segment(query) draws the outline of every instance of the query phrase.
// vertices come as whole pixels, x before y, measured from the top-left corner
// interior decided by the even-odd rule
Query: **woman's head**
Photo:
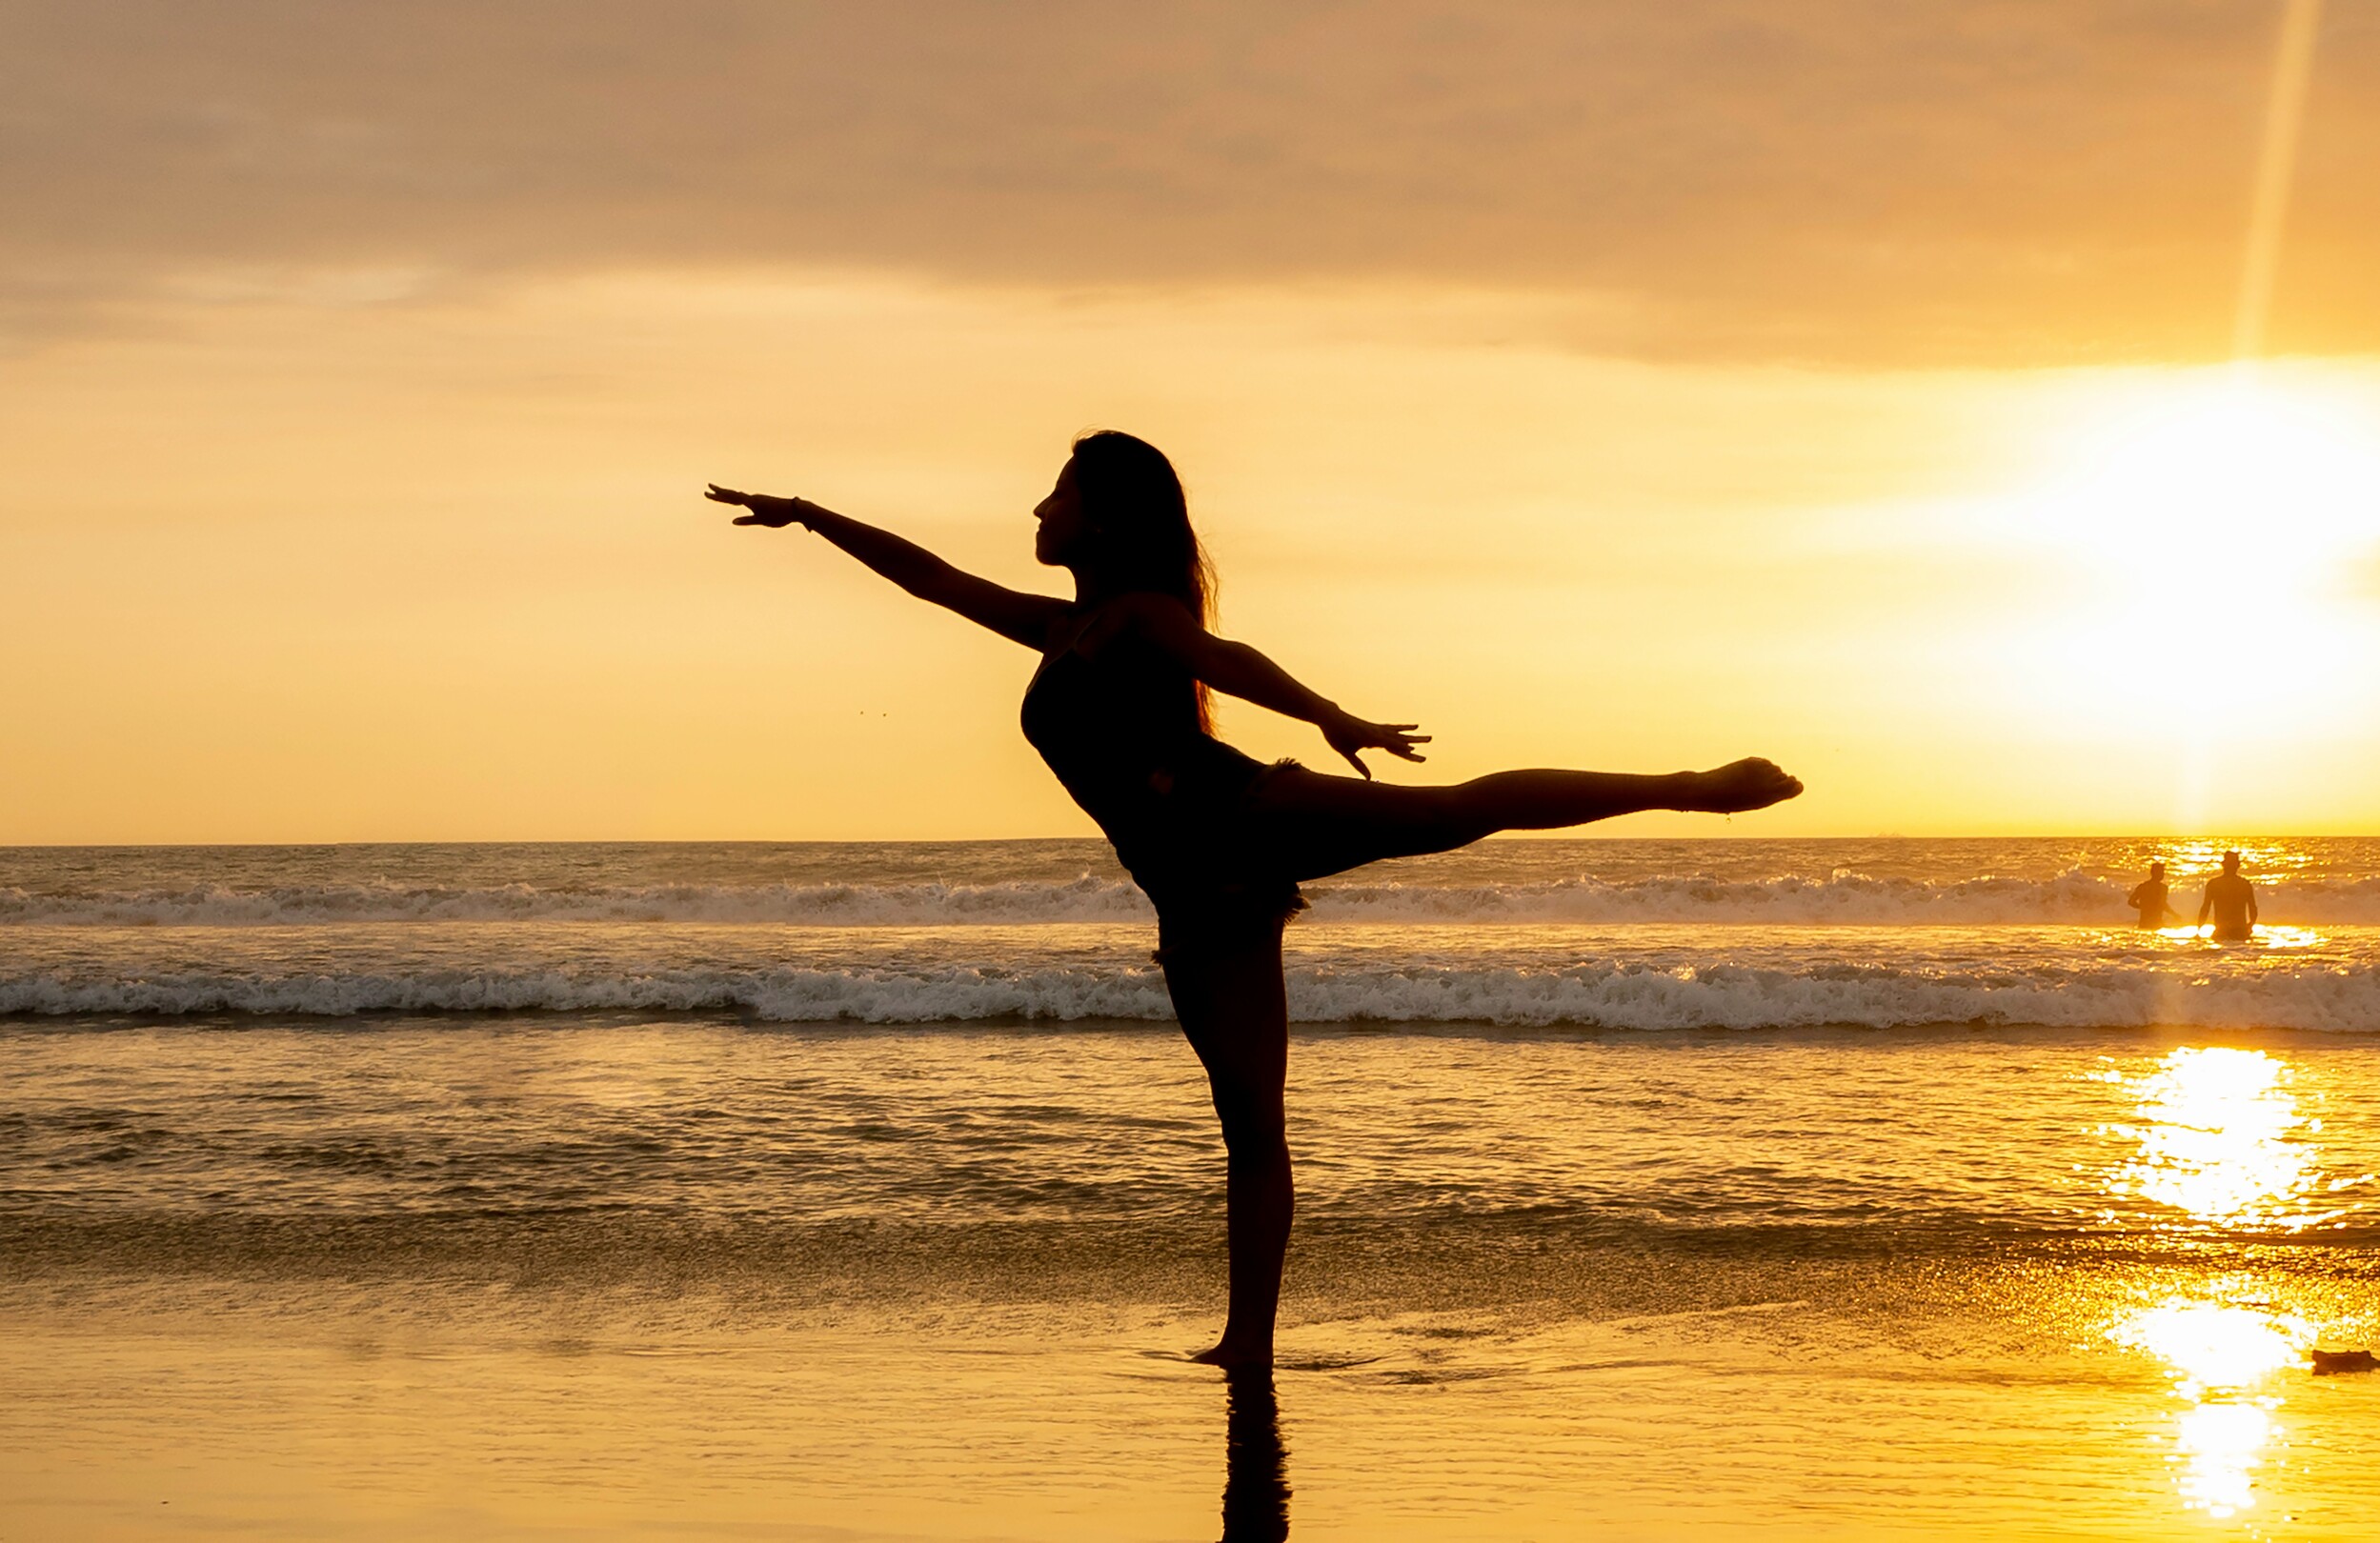
[[[1139,591],[1166,593],[1182,602],[1202,624],[1209,619],[1214,582],[1211,566],[1191,526],[1180,481],[1163,452],[1134,435],[1102,430],[1079,438],[1052,493],[1039,505],[1037,556],[1045,563],[1073,570],[1089,594],[1111,595]]]

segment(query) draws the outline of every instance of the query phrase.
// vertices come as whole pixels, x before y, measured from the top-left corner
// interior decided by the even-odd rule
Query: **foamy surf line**
[[[1293,968],[1288,974],[1290,1016],[1299,1023],[1457,1023],[1634,1031],[1987,1025],[2124,1029],[2162,1027],[2380,1032],[2380,968],[2283,968],[2223,980],[2125,967],[2043,968],[2017,978],[1865,967],[1797,971],[1738,966],[1584,965],[1567,968]],[[950,1024],[990,1021],[1169,1020],[1173,1013],[1159,972],[1139,967],[1059,967],[1025,970],[687,970],[630,975],[571,971],[426,971],[273,976],[168,972],[131,980],[34,974],[0,979],[0,1016],[194,1016],[351,1017],[359,1014],[615,1012],[731,1013],[777,1023]]]
[[[554,921],[933,927],[1148,921],[1154,914],[1140,889],[1126,881],[1086,874],[1064,882],[674,886],[550,889],[522,885],[477,889],[368,884],[247,891],[216,888],[48,893],[0,887],[0,926],[297,926],[380,922]],[[1986,876],[1939,882],[1839,872],[1821,877],[1790,874],[1754,881],[1680,875],[1608,882],[1588,877],[1500,886],[1466,887],[1353,882],[1310,886],[1314,919],[1335,923],[1755,923],[1772,925],[2111,925],[2128,920],[2124,885],[2071,870],[2047,880]],[[2380,876],[2334,881],[2277,880],[2259,885],[2266,918],[2297,923],[2380,923]]]

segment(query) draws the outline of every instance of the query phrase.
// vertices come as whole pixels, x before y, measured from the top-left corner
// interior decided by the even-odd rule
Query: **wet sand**
[[[592,1292],[455,1283],[116,1279],[12,1283],[0,1309],[0,1514],[7,1538],[574,1536],[959,1540],[1258,1538],[1426,1538],[2368,1536],[2380,1488],[2370,1452],[2380,1377],[2314,1378],[2295,1364],[2263,1369],[2249,1391],[2186,1390],[2176,1377],[2276,1314],[2370,1315],[2369,1284],[2281,1260],[2247,1280],[2114,1258],[2014,1260],[1978,1273],[1916,1262],[1574,1259],[1494,1311],[1331,1314],[1325,1267],[1297,1282],[1269,1422],[1258,1384],[1233,1390],[1220,1373],[1173,1357],[1212,1325],[1191,1303],[976,1299],[910,1276],[867,1308],[801,1307],[659,1279]],[[2175,1300],[2212,1304],[2197,1347],[2127,1348],[2108,1336],[2144,1311]],[[1579,1268],[1662,1275],[1621,1290],[1662,1311],[1578,1313],[1555,1286]]]

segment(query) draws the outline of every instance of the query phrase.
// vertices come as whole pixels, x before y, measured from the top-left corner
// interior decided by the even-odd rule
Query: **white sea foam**
[[[128,926],[292,926],[387,922],[561,921],[723,923],[820,926],[1021,924],[1145,919],[1154,915],[1140,889],[1127,882],[1087,875],[1066,882],[764,885],[671,885],[641,887],[539,888],[519,884],[490,888],[411,887],[388,884],[295,887],[252,891],[214,888],[43,894],[0,888],[0,924]]]
[[[131,926],[276,926],[418,921],[562,921],[724,923],[837,926],[1023,925],[1147,920],[1151,910],[1136,885],[1086,873],[1065,882],[854,884],[551,888],[451,888],[370,884],[246,890],[212,888],[45,893],[0,887],[0,925]],[[2071,869],[2048,879],[1981,876],[1947,881],[1837,872],[1741,881],[1681,874],[1609,882],[1585,876],[1550,882],[1468,887],[1354,881],[1310,886],[1314,918],[1336,923],[1757,923],[1772,925],[2110,925],[2128,920],[2122,883]],[[2273,880],[2258,886],[2266,920],[2309,924],[2380,923],[2380,878]]]
[[[2104,964],[1987,973],[1834,964],[1789,969],[1724,964],[1697,967],[1590,964],[1570,967],[1292,968],[1288,978],[1291,1017],[1298,1022],[1477,1023],[1643,1031],[2000,1024],[2063,1027],[2278,1029],[2380,1032],[2380,967],[2283,965],[2228,977]],[[986,1020],[1168,1019],[1172,1014],[1160,973],[1146,967],[1083,966],[1007,970],[681,970],[635,974],[573,970],[373,972],[346,974],[242,975],[166,972],[134,980],[38,973],[0,980],[0,1014],[300,1015],[507,1012],[739,1012],[768,1022],[960,1023]]]

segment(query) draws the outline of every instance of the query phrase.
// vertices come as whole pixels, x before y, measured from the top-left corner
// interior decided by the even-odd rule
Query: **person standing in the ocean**
[[[2252,884],[2240,873],[2241,855],[2237,851],[2224,852],[2221,872],[2208,882],[2196,924],[2204,926],[2211,913],[2215,921],[2210,936],[2217,941],[2244,941],[2251,939],[2259,913]]]
[[[2138,925],[2145,929],[2158,929],[2180,917],[2169,907],[2169,890],[2166,880],[2167,865],[2161,861],[2152,861],[2147,880],[2134,888],[2128,897],[2127,904],[2138,912]]]
[[[705,496],[747,509],[736,525],[804,526],[918,597],[942,606],[1041,655],[1021,707],[1023,731],[1079,806],[1098,823],[1159,914],[1159,960],[1182,1029],[1205,1069],[1226,1146],[1231,1309],[1220,1341],[1199,1357],[1219,1364],[1268,1363],[1294,1194],[1284,1127],[1287,1014],[1281,957],[1283,923],[1303,905],[1297,884],[1384,858],[1449,851],[1503,830],[1563,828],[1652,809],[1729,812],[1756,810],[1800,794],[1802,784],[1766,760],[1745,759],[1712,771],[1649,775],[1554,770],[1508,771],[1444,787],[1376,784],[1359,752],[1373,749],[1419,762],[1417,725],[1364,721],[1297,681],[1255,649],[1211,633],[1212,570],[1189,522],[1181,484],[1162,452],[1127,433],[1083,435],[1036,512],[1036,558],[1072,573],[1073,601],[1017,591],[962,571],[902,538],[805,501],[712,487]],[[1211,736],[1210,687],[1312,724],[1361,776],[1325,775],[1288,760],[1266,767]]]

